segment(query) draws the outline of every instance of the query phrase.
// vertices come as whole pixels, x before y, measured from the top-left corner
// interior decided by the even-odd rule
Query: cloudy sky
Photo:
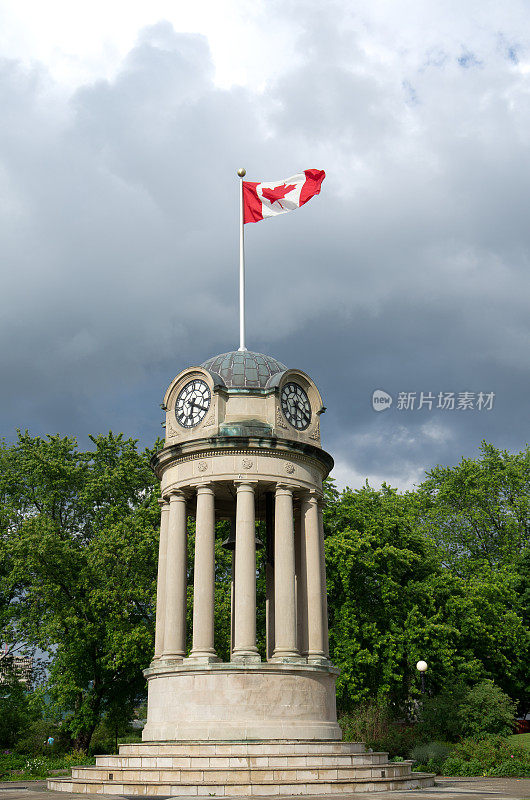
[[[179,0],[78,0],[0,0],[0,243],[3,263],[0,297],[0,433],[11,441],[18,426],[37,434],[75,434],[85,446],[89,432],[122,431],[148,445],[162,432],[159,404],[168,383],[182,368],[238,346],[237,290],[238,248],[236,168],[245,166],[251,179],[273,181],[313,166],[328,172],[321,194],[301,210],[246,227],[248,306],[247,346],[312,374],[329,408],[322,422],[324,445],[336,458],[335,474],[341,484],[386,481],[402,489],[414,485],[431,466],[475,455],[482,438],[508,450],[520,450],[527,442],[530,346],[530,5],[524,1],[388,0],[205,0],[193,4]],[[383,390],[394,399],[389,409],[373,411],[373,391]],[[437,408],[439,395],[453,392],[456,408]]]

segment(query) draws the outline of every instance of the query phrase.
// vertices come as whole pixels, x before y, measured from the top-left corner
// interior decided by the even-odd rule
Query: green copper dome
[[[270,379],[275,375],[285,371],[287,367],[272,357],[248,351],[233,351],[216,356],[205,361],[201,366],[219,375],[223,380],[227,388],[265,388]]]

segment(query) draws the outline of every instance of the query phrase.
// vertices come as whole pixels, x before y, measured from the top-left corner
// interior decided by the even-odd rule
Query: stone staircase
[[[411,772],[412,761],[389,763],[386,752],[367,752],[363,743],[323,741],[271,741],[238,742],[149,742],[121,745],[119,755],[96,756],[96,766],[74,767],[70,778],[48,779],[49,790],[95,794],[139,795],[150,797],[189,796],[205,798],[215,797],[299,795],[331,795],[420,788],[434,785],[434,775]]]

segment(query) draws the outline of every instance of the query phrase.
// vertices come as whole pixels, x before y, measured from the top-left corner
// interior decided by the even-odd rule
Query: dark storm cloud
[[[426,47],[417,69],[404,62],[391,68],[336,14],[323,15],[318,4],[309,7],[282,76],[261,91],[217,89],[207,43],[202,36],[176,34],[167,22],[145,29],[114,80],[86,85],[66,100],[39,66],[28,71],[12,61],[0,63],[0,89],[5,120],[0,131],[1,239],[4,265],[0,303],[3,433],[10,438],[16,425],[37,433],[57,431],[81,436],[112,428],[151,442],[160,431],[158,404],[168,381],[185,366],[237,346],[237,166],[246,165],[251,178],[274,180],[308,167],[324,167],[328,174],[321,194],[299,212],[247,227],[248,345],[307,371],[318,381],[329,409],[323,421],[324,443],[340,464],[340,479],[352,482],[369,475],[403,486],[420,477],[423,469],[475,453],[481,437],[515,450],[526,443],[529,326],[528,317],[530,233],[527,221],[530,185],[528,79],[510,53],[525,49],[496,33],[489,48],[459,41],[453,49]],[[371,393],[377,388],[390,392],[496,392],[493,411],[400,411],[395,407],[378,414],[371,409]]]

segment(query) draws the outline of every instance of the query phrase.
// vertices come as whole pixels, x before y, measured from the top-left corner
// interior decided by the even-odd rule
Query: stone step
[[[125,768],[212,768],[218,769],[236,767],[278,767],[291,766],[312,767],[370,765],[388,762],[388,754],[384,752],[366,752],[364,753],[334,753],[322,755],[305,754],[301,755],[250,755],[228,756],[221,755],[199,756],[153,756],[96,755],[96,767],[120,769]]]
[[[93,794],[111,794],[133,796],[191,796],[207,800],[214,796],[224,797],[298,795],[327,795],[348,794],[356,792],[374,792],[412,789],[433,786],[435,776],[423,773],[409,773],[390,778],[358,778],[354,780],[340,779],[331,782],[323,779],[291,784],[286,782],[244,783],[236,785],[218,784],[208,784],[206,793],[203,784],[179,784],[156,782],[145,783],[141,782],[118,783],[84,779],[49,779],[47,785],[49,790]]]
[[[375,766],[354,766],[305,768],[298,766],[289,766],[277,769],[238,767],[219,769],[119,769],[111,771],[99,767],[73,767],[72,778],[88,781],[148,784],[152,783],[191,784],[195,783],[204,785],[217,784],[233,784],[302,783],[313,781],[331,781],[351,779],[394,778],[410,773],[412,762],[399,762]]]
[[[145,742],[120,744],[119,754],[125,756],[148,756],[152,755],[197,756],[220,755],[229,756],[252,755],[280,755],[348,753],[366,753],[366,745],[361,742],[327,741],[313,740],[276,740],[236,742],[190,741],[175,742]]]

